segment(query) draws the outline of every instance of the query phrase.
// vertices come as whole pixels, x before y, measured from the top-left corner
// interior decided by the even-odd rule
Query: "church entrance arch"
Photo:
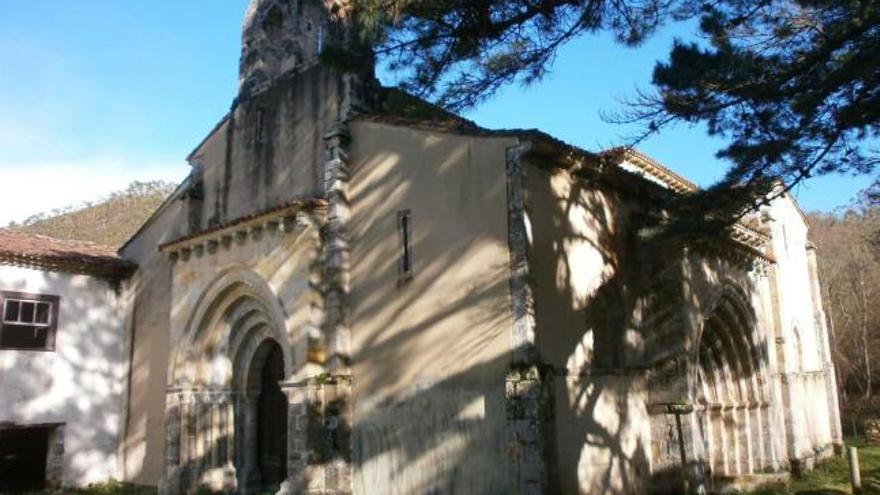
[[[166,492],[177,493],[204,488],[214,491],[235,491],[241,493],[274,493],[292,476],[288,460],[288,398],[281,384],[292,375],[294,353],[285,325],[286,315],[268,285],[255,274],[246,271],[227,273],[205,290],[194,310],[188,328],[172,362],[166,406],[168,449],[165,481]]]
[[[695,404],[696,424],[700,439],[701,460],[710,479],[728,479],[759,472],[770,463],[770,449],[769,426],[771,420],[769,395],[766,388],[766,357],[756,337],[755,320],[746,301],[736,292],[728,291],[704,321],[696,356]]]

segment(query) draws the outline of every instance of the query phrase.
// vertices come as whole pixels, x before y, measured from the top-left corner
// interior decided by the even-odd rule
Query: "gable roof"
[[[579,167],[588,163],[614,165],[616,169],[669,190],[676,194],[691,194],[700,190],[699,186],[647,155],[631,147],[617,147],[594,153],[570,144],[538,129],[531,128],[489,129],[422,99],[395,88],[380,87],[378,94],[379,103],[374,110],[358,113],[352,116],[351,120],[427,131],[479,137],[511,137],[531,141],[535,146],[532,151],[534,156],[547,155],[556,163]],[[737,222],[734,239],[747,245],[758,246],[766,242],[766,234],[759,229]],[[190,155],[187,160],[192,160],[204,144],[230,117],[231,112],[225,116]],[[794,199],[788,196],[800,213],[805,217]]]
[[[119,258],[114,248],[86,241],[64,240],[42,235],[17,232],[6,229],[0,229],[0,265],[10,265],[49,271],[85,274],[115,280],[125,278],[136,266]]]

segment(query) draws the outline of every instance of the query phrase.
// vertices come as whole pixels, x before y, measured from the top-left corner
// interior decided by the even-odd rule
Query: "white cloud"
[[[12,221],[20,222],[37,213],[49,211],[100,199],[115,191],[123,189],[133,181],[163,180],[176,183],[182,180],[189,171],[189,166],[182,160],[155,161],[105,157],[99,157],[94,159],[22,164],[0,164],[0,227]]]

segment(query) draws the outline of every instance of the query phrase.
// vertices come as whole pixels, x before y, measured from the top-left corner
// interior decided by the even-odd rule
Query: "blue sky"
[[[0,225],[43,211],[94,198],[125,187],[129,181],[159,179],[178,181],[189,171],[184,158],[228,109],[236,90],[241,19],[248,0],[202,0],[138,2],[114,0],[65,1],[61,0],[30,0],[6,3],[0,21]],[[688,36],[686,25],[667,29],[636,50],[618,46],[606,36],[584,38],[562,48],[551,73],[541,84],[527,88],[512,86],[466,115],[487,127],[537,127],[571,143],[593,150],[622,143],[634,130],[602,122],[599,112],[620,109],[619,99],[632,95],[637,87],[648,88],[654,62],[665,57],[674,36]],[[639,146],[643,151],[704,186],[722,174],[726,165],[713,157],[722,142],[709,139],[703,129],[681,126],[667,130]],[[813,179],[796,192],[804,209],[829,210],[848,202],[870,179],[835,176]]]

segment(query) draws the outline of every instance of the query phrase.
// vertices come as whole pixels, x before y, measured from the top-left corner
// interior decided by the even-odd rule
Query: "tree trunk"
[[[865,285],[864,272],[860,272],[860,279],[862,302],[862,310],[863,310],[861,326],[861,334],[860,334],[862,346],[866,377],[866,387],[864,397],[866,399],[870,399],[872,392],[872,374],[868,343],[868,305],[866,289]]]
[[[834,314],[834,306],[831,299],[829,290],[826,286],[823,299],[826,307],[826,315],[828,324],[828,328],[830,336],[831,352],[830,360],[834,363],[833,371],[836,379],[836,384],[838,388],[838,393],[845,405],[847,398],[847,392],[845,384],[838,361],[839,351],[837,336],[835,332],[833,312]]]

